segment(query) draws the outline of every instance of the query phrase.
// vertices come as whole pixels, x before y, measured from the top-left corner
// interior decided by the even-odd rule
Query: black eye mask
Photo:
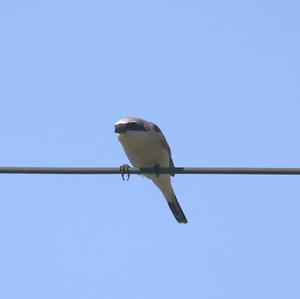
[[[115,125],[115,133],[125,133],[127,131],[146,131],[146,130],[143,124],[135,123],[129,123],[125,124],[119,124]]]

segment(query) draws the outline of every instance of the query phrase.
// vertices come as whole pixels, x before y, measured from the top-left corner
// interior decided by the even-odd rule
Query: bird
[[[170,147],[165,137],[159,127],[155,123],[136,117],[120,118],[115,124],[115,132],[129,160],[134,167],[160,167],[174,167]],[[167,173],[168,174],[143,174],[149,179],[159,188],[167,202],[168,205],[178,223],[187,223],[186,217],[177,199],[171,183],[171,178],[169,177],[175,175]]]

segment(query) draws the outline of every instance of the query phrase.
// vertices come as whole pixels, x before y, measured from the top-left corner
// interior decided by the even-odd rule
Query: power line
[[[0,167],[0,174],[82,174],[121,174],[161,174],[165,173],[178,174],[227,174],[235,175],[239,174],[250,175],[300,175],[300,168],[281,168],[259,167],[183,167],[167,168],[163,167],[159,168],[154,167],[140,168],[131,167],[124,170],[120,169],[120,167]]]

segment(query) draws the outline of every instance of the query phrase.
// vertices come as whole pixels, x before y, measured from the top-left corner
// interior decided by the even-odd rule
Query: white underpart
[[[117,135],[130,161],[134,167],[152,167],[158,164],[162,167],[169,167],[170,159],[168,151],[164,148],[158,134],[154,131],[127,131],[126,133],[118,134]],[[173,189],[171,185],[170,174],[160,174],[158,177],[154,174],[144,174],[147,178],[151,179],[162,192],[167,200],[170,201],[174,200],[175,195]]]

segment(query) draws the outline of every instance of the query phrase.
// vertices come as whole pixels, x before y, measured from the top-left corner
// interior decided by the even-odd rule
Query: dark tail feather
[[[174,194],[174,200],[172,200],[172,202],[167,201],[170,208],[172,212],[178,223],[187,223],[187,220],[182,209],[181,208],[179,202],[178,202],[176,197]]]

